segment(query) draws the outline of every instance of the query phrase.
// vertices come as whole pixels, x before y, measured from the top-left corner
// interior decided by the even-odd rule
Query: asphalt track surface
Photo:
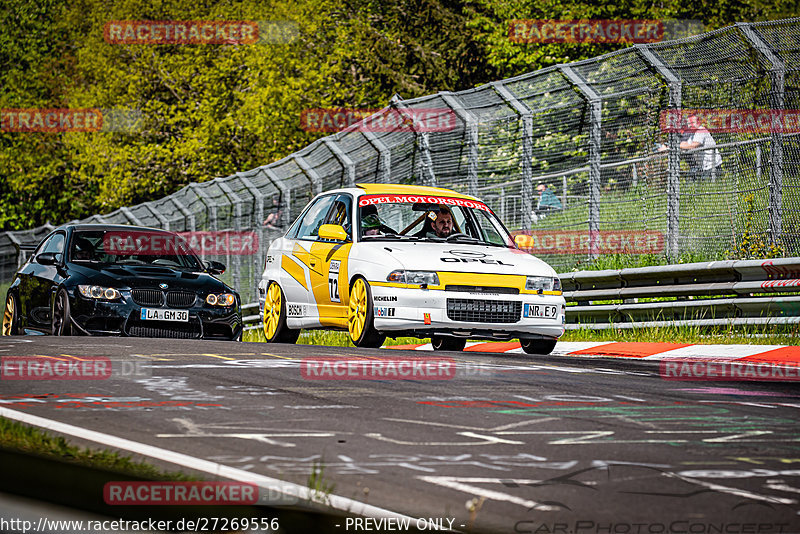
[[[657,362],[478,353],[428,353],[313,346],[118,338],[57,338],[32,336],[0,339],[0,356],[33,356],[66,361],[100,357],[137,364],[134,375],[116,374],[107,380],[0,380],[0,408],[56,421],[307,487],[310,473],[317,471],[327,493],[414,518],[438,518],[458,531],[553,534],[718,533],[730,534],[800,532],[800,388],[797,383],[699,382],[661,380]],[[303,359],[353,357],[368,361],[443,356],[456,361],[455,376],[445,380],[315,380],[302,375]],[[341,532],[367,531],[342,522]]]

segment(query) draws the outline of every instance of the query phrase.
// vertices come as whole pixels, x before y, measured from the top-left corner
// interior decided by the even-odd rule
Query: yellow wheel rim
[[[6,303],[3,319],[2,330],[2,336],[10,336],[12,328],[15,311],[14,305],[14,299],[9,297]]]
[[[359,278],[354,282],[350,296],[348,315],[348,327],[351,339],[355,343],[362,335],[366,321],[367,303],[367,288],[364,280]]]
[[[277,331],[280,318],[282,303],[280,287],[275,283],[271,283],[268,288],[265,301],[264,310],[264,331],[268,340],[271,340],[275,335]]]

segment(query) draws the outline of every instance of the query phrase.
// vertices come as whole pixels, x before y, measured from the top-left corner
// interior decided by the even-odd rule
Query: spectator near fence
[[[707,149],[687,154],[687,161],[689,165],[691,179],[709,179],[713,179],[721,170],[722,159],[719,151],[716,147],[716,142],[708,129],[701,125],[696,115],[690,114],[686,120],[686,129],[682,132],[680,146],[681,150],[691,150],[703,147]]]
[[[532,214],[532,219],[534,223],[546,217],[550,213],[563,209],[560,201],[553,191],[544,183],[537,184],[538,200],[537,205]]]

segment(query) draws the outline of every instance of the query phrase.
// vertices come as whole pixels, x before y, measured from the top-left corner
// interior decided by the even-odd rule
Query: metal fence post
[[[293,156],[295,161],[298,165],[304,174],[308,177],[312,184],[312,189],[315,196],[322,192],[322,180],[315,170],[306,162],[303,156],[302,157],[299,153]]]
[[[146,202],[140,205],[144,207],[157,219],[158,219],[161,226],[164,230],[170,230],[170,224],[168,219],[156,209],[153,207],[151,202]]]
[[[667,253],[672,261],[677,261],[679,252],[680,210],[680,133],[676,131],[671,131],[668,137],[668,169],[667,192]],[[646,45],[638,44],[636,48],[642,58],[655,69],[658,74],[667,82],[669,93],[668,111],[680,113],[682,106],[682,83],[678,76],[670,70],[662,60]]]
[[[419,155],[416,159],[416,163],[417,175],[423,180],[423,185],[432,186],[437,186],[437,180],[433,170],[433,165],[430,150],[429,134],[426,132],[419,132],[417,128],[417,122],[414,116],[410,116],[410,122],[411,128],[415,135],[415,139],[419,150]],[[402,111],[409,109],[407,105],[403,103],[401,98],[396,94],[391,100],[390,106],[406,118],[408,115]]]
[[[466,125],[468,150],[468,160],[467,177],[468,195],[477,196],[478,192],[479,141],[478,121],[472,113],[464,107],[456,96],[448,92],[440,92],[439,94],[445,102]]]
[[[282,215],[282,222],[285,228],[288,228],[292,221],[291,214],[292,201],[291,194],[291,190],[277,175],[269,166],[261,167],[261,170],[281,192],[283,200],[284,207]]]
[[[186,206],[181,202],[173,195],[168,197],[167,197],[178,209],[184,216],[184,220],[189,222],[190,231],[196,231],[196,218],[192,212],[188,210]]]
[[[532,218],[534,189],[532,165],[533,151],[533,119],[531,110],[522,102],[518,100],[502,82],[494,82],[490,84],[502,99],[510,105],[519,115],[522,122],[522,137],[521,141],[522,153],[521,157],[522,199],[522,227],[529,230],[532,226]],[[563,194],[566,195],[566,187]]]
[[[601,167],[602,105],[602,98],[581,76],[568,65],[559,65],[559,69],[571,83],[575,85],[587,102],[590,116],[589,155],[589,218],[588,222],[590,243],[589,259],[594,260],[599,256],[600,216],[599,201],[600,197]]]
[[[142,222],[139,218],[134,215],[128,207],[120,207],[120,211],[128,220],[133,222],[135,225],[142,226],[148,226]]]
[[[235,209],[234,231],[241,231],[242,207],[243,201],[224,180],[215,180],[229,199],[233,201]],[[226,261],[228,265],[233,265],[232,273],[233,287],[240,288],[241,270],[241,254],[232,254],[230,248],[230,239],[226,248]]]
[[[386,183],[391,183],[392,179],[391,168],[391,150],[372,132],[361,132],[372,147],[378,151],[379,155],[377,174],[378,182],[382,181]]]
[[[780,243],[782,236],[782,209],[784,145],[783,132],[779,129],[772,128],[770,142],[769,177],[769,197],[768,212],[770,240],[774,244]],[[770,78],[771,84],[770,103],[773,110],[780,112],[785,108],[785,65],[782,59],[774,52],[750,23],[737,23],[736,25],[750,45],[770,64]]]
[[[348,187],[354,187],[356,179],[355,164],[352,160],[338,145],[334,140],[329,137],[326,137],[321,140],[331,151],[344,168],[345,183],[344,185]]]

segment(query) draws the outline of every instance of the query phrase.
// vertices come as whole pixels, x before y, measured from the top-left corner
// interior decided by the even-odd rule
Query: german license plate
[[[174,322],[188,322],[189,316],[188,310],[153,309],[149,308],[141,308],[141,320],[173,321]]]
[[[525,303],[523,316],[526,317],[536,318],[557,319],[557,306],[555,305],[531,304]]]

